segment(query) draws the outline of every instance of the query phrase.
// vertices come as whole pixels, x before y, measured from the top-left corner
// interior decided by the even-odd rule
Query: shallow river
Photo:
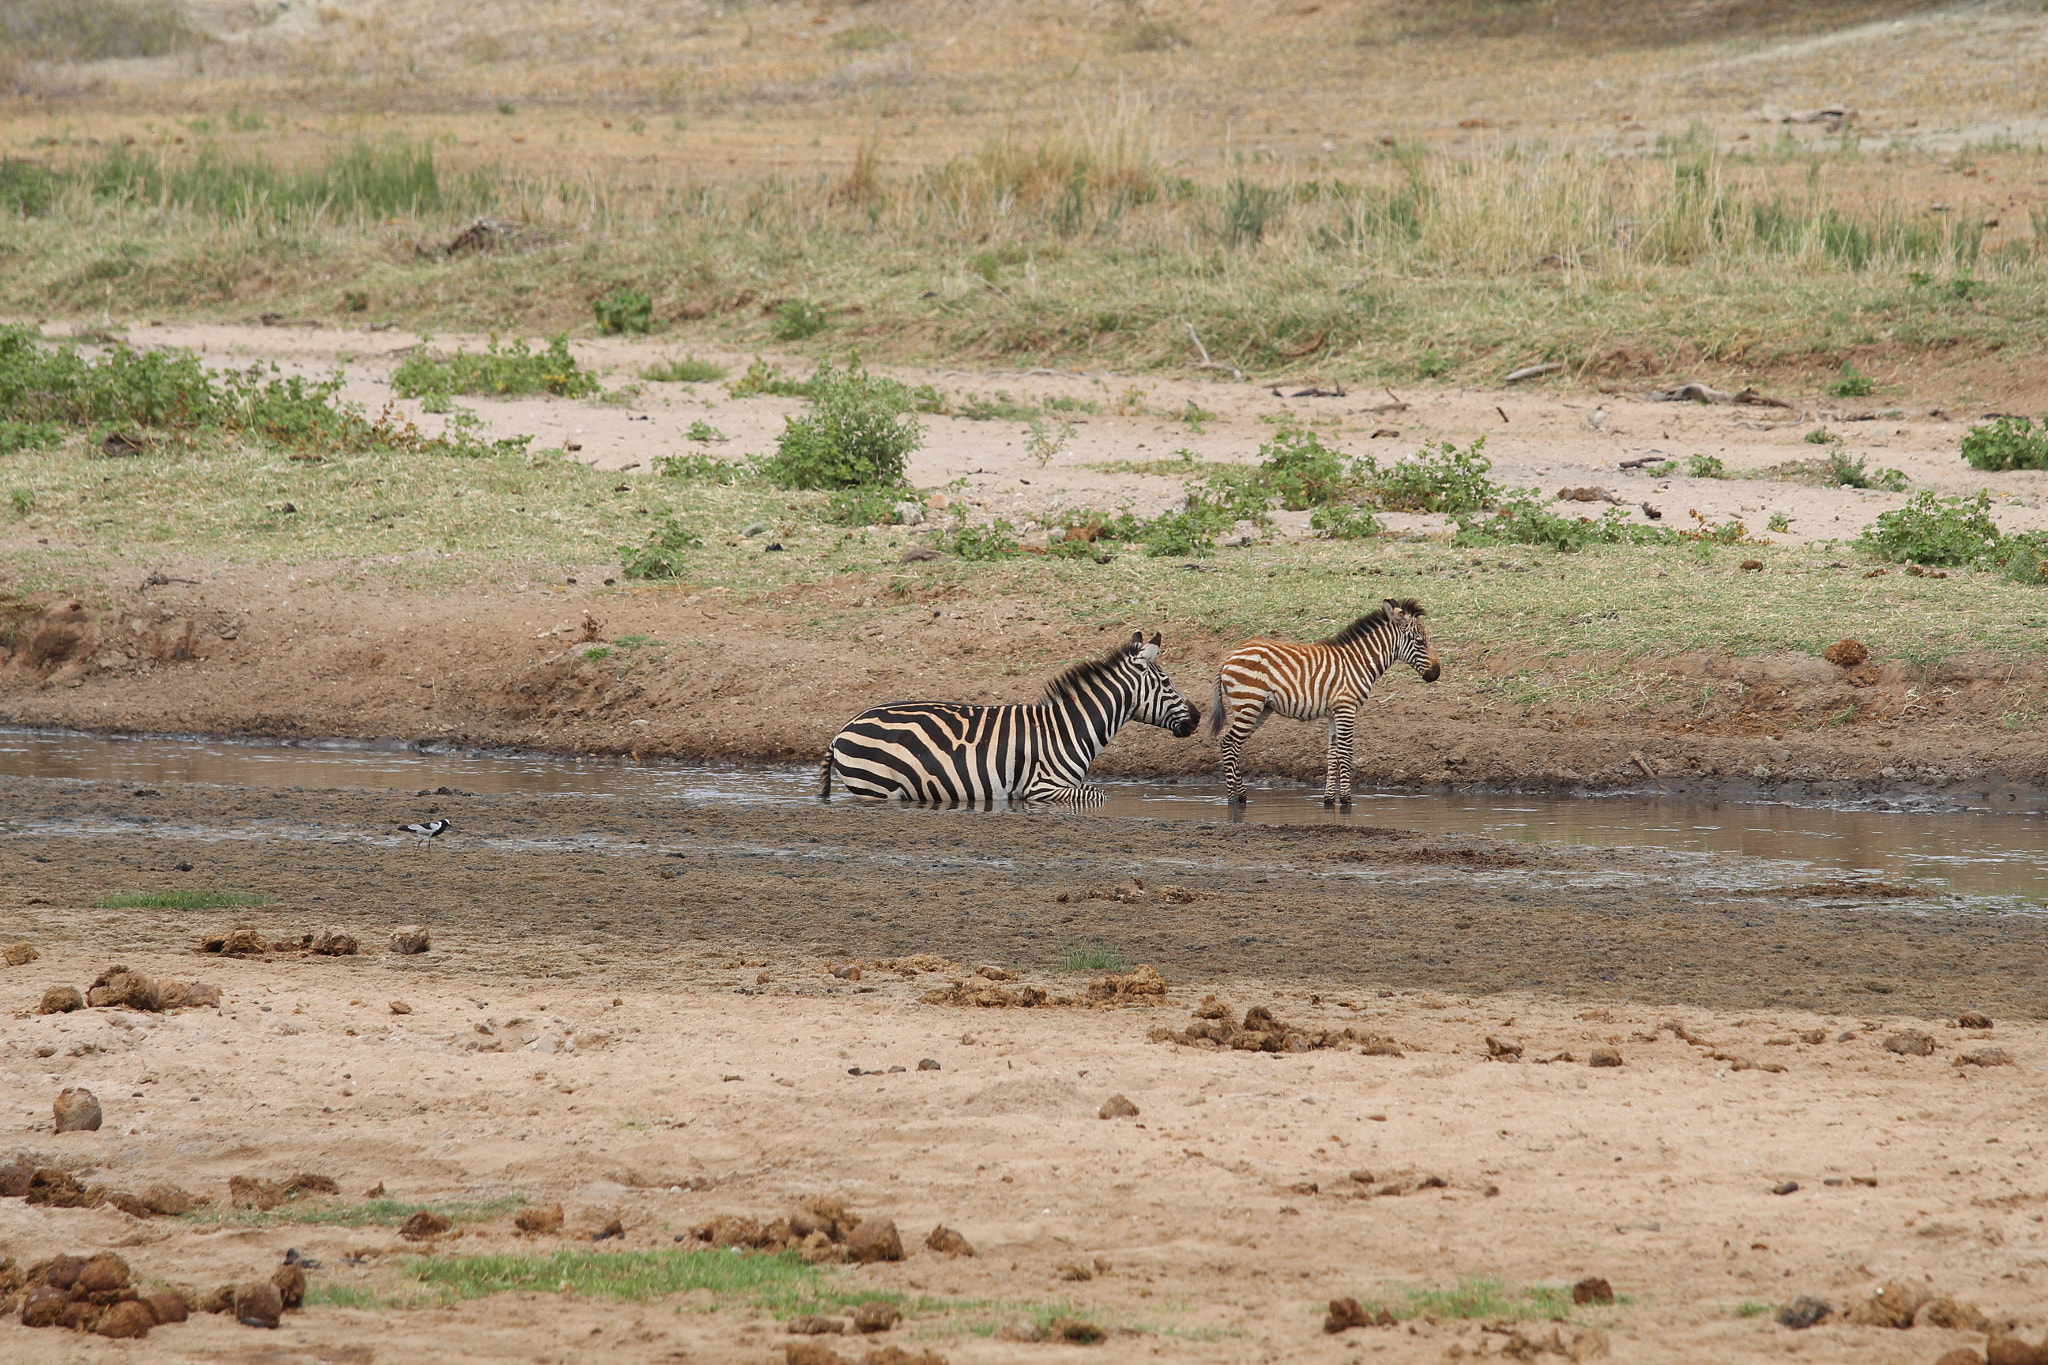
[[[1813,879],[1870,878],[1921,884],[2012,909],[2039,908],[2048,891],[2048,823],[2041,816],[1900,808],[1869,801],[1846,805],[1627,796],[1583,797],[1365,791],[1349,813],[1324,810],[1312,789],[1291,786],[1256,790],[1246,818],[1261,822],[1344,822],[1497,838],[1737,854],[1810,868]],[[400,744],[338,741],[294,744],[187,738],[132,738],[0,728],[0,775],[116,781],[141,786],[170,783],[291,788],[431,789],[443,785],[480,793],[514,792],[667,797],[703,802],[791,804],[816,801],[817,772],[805,768],[728,768],[568,758],[542,754],[424,750]],[[1105,815],[1167,820],[1233,819],[1217,786],[1109,782]]]

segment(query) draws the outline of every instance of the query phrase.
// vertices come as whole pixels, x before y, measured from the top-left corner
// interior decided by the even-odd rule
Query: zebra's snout
[[[1170,733],[1176,738],[1185,738],[1194,734],[1199,727],[1201,717],[1190,710],[1175,724]]]
[[[1441,665],[1436,659],[1432,658],[1427,667],[1420,674],[1422,681],[1432,683],[1438,680],[1441,674]]]

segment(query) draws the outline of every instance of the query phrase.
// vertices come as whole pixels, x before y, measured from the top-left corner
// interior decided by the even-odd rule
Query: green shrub
[[[1728,477],[1725,464],[1717,457],[1696,453],[1687,458],[1687,475],[1692,478],[1709,479],[1724,479]]]
[[[1463,546],[1505,544],[1530,544],[1567,552],[1595,544],[1657,543],[1671,536],[1659,528],[1631,524],[1622,508],[1610,507],[1599,519],[1562,516],[1548,510],[1547,501],[1535,489],[1519,490],[1501,500],[1493,514],[1482,521],[1469,512],[1453,517],[1457,530],[1452,543]]]
[[[2006,577],[2016,582],[2032,586],[2048,587],[2048,532],[2034,531],[2003,536],[1987,558]]]
[[[749,467],[741,462],[729,461],[698,452],[656,457],[652,463],[657,476],[675,479],[680,482],[725,485],[736,484],[751,473]]]
[[[1281,192],[1237,178],[1227,186],[1222,218],[1217,234],[1226,245],[1233,247],[1257,246],[1269,229],[1277,225],[1284,212],[1284,199]]]
[[[1933,565],[1967,565],[1990,556],[1998,547],[2001,535],[1988,514],[1990,496],[1982,490],[1975,498],[1938,497],[1931,492],[1921,492],[1904,507],[1880,514],[1855,543],[1858,548],[1890,561],[1910,561]]]
[[[684,556],[701,545],[701,536],[671,518],[652,532],[641,546],[620,546],[619,551],[624,577],[640,579],[679,578],[684,574]]]
[[[824,515],[826,521],[836,525],[861,527],[894,525],[898,523],[897,508],[899,503],[916,498],[915,490],[904,487],[856,487],[837,490],[827,499]]]
[[[1366,461],[1365,479],[1375,504],[1387,510],[1460,514],[1482,510],[1493,505],[1506,490],[1486,477],[1492,464],[1483,454],[1485,436],[1480,436],[1462,451],[1447,438],[1433,445],[1426,443],[1417,456],[1382,471]]]
[[[1990,426],[1975,426],[1964,436],[1961,446],[1962,457],[1974,468],[1985,471],[2000,471],[2020,469],[2048,469],[2048,418],[2038,430],[2030,418],[2000,417]]]
[[[62,442],[63,428],[54,421],[37,421],[25,422],[12,419],[0,419],[0,455],[26,449],[53,449]]]
[[[393,138],[375,143],[359,141],[312,166],[280,169],[258,155],[233,157],[209,145],[188,161],[120,146],[112,147],[82,172],[97,197],[129,201],[147,209],[165,201],[226,216],[260,213],[273,217],[295,210],[318,210],[337,215],[380,217],[444,210],[475,211],[489,206],[496,194],[492,175],[479,170],[451,183],[443,183],[430,143]]]
[[[1004,519],[998,517],[985,527],[962,527],[951,537],[950,548],[963,559],[983,561],[1005,558],[1017,553],[1016,528]]]
[[[1450,372],[1454,366],[1454,361],[1433,349],[1424,351],[1415,361],[1417,376],[1422,379],[1432,379],[1440,377]]]
[[[1287,511],[1306,510],[1328,504],[1338,493],[1346,475],[1342,455],[1324,445],[1318,435],[1306,427],[1286,425],[1260,447],[1258,469],[1265,486]]]
[[[902,484],[908,455],[922,444],[922,427],[909,413],[913,400],[909,389],[892,379],[867,375],[855,358],[843,371],[822,360],[808,385],[813,406],[805,415],[788,417],[774,456],[764,462],[764,472],[782,488],[827,490],[861,487],[894,488]]]
[[[600,329],[604,335],[645,334],[653,329],[653,305],[651,297],[646,292],[630,289],[617,289],[600,297],[593,302],[593,312]]]
[[[825,329],[829,320],[824,309],[806,300],[787,300],[776,307],[770,334],[777,340],[787,342],[806,339]]]
[[[1875,390],[1875,382],[1857,371],[1852,363],[1845,362],[1836,381],[1828,385],[1828,392],[1835,397],[1863,397],[1871,395]]]
[[[730,438],[703,419],[697,419],[685,430],[685,439],[698,444],[722,443]]]
[[[1315,509],[1311,516],[1310,527],[1325,539],[1366,539],[1381,534],[1385,529],[1384,524],[1368,509],[1339,504]]]
[[[438,357],[415,351],[394,372],[390,383],[399,397],[427,399],[430,411],[445,411],[449,397],[455,394],[500,396],[543,392],[565,397],[586,397],[600,390],[598,379],[580,368],[569,351],[565,333],[550,337],[546,350],[534,354],[522,339],[502,348],[495,334],[490,338],[486,353],[479,354],[458,350],[453,357]]]
[[[36,498],[33,490],[24,488],[11,489],[8,495],[9,504],[18,517],[27,517],[36,507]]]
[[[1216,538],[1240,519],[1238,505],[1228,497],[1211,499],[1199,491],[1190,491],[1182,509],[1163,514],[1143,524],[1136,537],[1144,546],[1147,555],[1154,557],[1187,557],[1211,555],[1214,551]]]
[[[1864,457],[1851,457],[1838,445],[1825,457],[1821,477],[1824,485],[1864,489],[1880,489],[1897,492],[1904,491],[1908,483],[1907,476],[1899,469],[1886,467],[1873,472],[1867,470]]]
[[[640,370],[640,378],[654,382],[683,383],[713,382],[723,379],[728,372],[727,367],[691,356],[680,359],[667,359]]]
[[[811,398],[813,393],[812,382],[792,380],[757,356],[742,377],[729,386],[730,394],[736,398],[763,395],[769,396]]]
[[[57,176],[46,167],[36,162],[11,158],[0,158],[0,212],[25,217],[37,216],[46,211],[55,200],[58,186]]]

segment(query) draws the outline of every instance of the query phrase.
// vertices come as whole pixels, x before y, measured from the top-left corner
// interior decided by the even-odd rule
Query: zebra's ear
[[[1143,631],[1136,631],[1133,635],[1128,648],[1134,651],[1143,645],[1144,641]]]
[[[1383,599],[1383,605],[1390,617],[1402,615],[1402,608],[1400,602],[1396,599]]]
[[[1151,638],[1150,644],[1156,649],[1162,644],[1162,638],[1160,633],[1155,631]]]

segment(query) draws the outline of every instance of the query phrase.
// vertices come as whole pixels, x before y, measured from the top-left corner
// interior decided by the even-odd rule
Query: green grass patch
[[[431,143],[393,138],[375,142],[360,140],[310,166],[279,167],[258,154],[231,152],[203,143],[193,157],[178,156],[177,149],[115,146],[77,168],[76,175],[98,202],[137,206],[173,205],[211,215],[275,221],[316,213],[358,220],[441,212],[474,213],[489,207],[496,194],[494,179],[480,170],[450,180],[438,169]]]
[[[1741,1320],[1765,1315],[1771,1311],[1770,1305],[1757,1302],[1753,1300],[1745,1300],[1734,1308],[1733,1315]]]
[[[171,0],[11,0],[0,12],[0,44],[36,59],[90,62],[110,59],[155,57],[199,45],[204,36],[191,26],[180,5]]]
[[[1103,972],[1121,974],[1127,973],[1129,968],[1122,954],[1105,946],[1070,948],[1060,962],[1060,970],[1079,973]]]
[[[653,382],[676,383],[691,383],[714,382],[724,379],[729,372],[728,367],[691,356],[679,358],[668,358],[640,370],[640,378]]]
[[[457,1224],[485,1222],[524,1206],[526,1200],[511,1196],[485,1200],[436,1203],[416,1203],[383,1197],[355,1202],[338,1202],[313,1196],[268,1210],[224,1208],[206,1208],[182,1217],[195,1224],[258,1227],[286,1225],[329,1226],[355,1228],[400,1225],[415,1214],[424,1211],[438,1214]]]
[[[565,333],[552,336],[543,350],[534,353],[523,339],[502,346],[494,334],[481,354],[459,350],[452,356],[436,356],[421,350],[408,357],[392,374],[392,391],[401,397],[427,400],[427,411],[447,411],[447,400],[454,394],[502,396],[545,393],[563,397],[588,397],[601,387],[594,376],[580,368],[568,349]]]
[[[1375,1316],[1383,1309],[1398,1321],[1419,1318],[1466,1320],[1569,1319],[1574,1309],[1570,1289],[1536,1285],[1514,1288],[1501,1279],[1475,1276],[1447,1289],[1397,1288],[1399,1297],[1360,1303],[1368,1315]]]
[[[272,904],[272,897],[246,893],[205,890],[166,890],[110,893],[99,897],[94,903],[96,909],[122,909],[141,908],[195,911],[246,906],[258,906]]]

